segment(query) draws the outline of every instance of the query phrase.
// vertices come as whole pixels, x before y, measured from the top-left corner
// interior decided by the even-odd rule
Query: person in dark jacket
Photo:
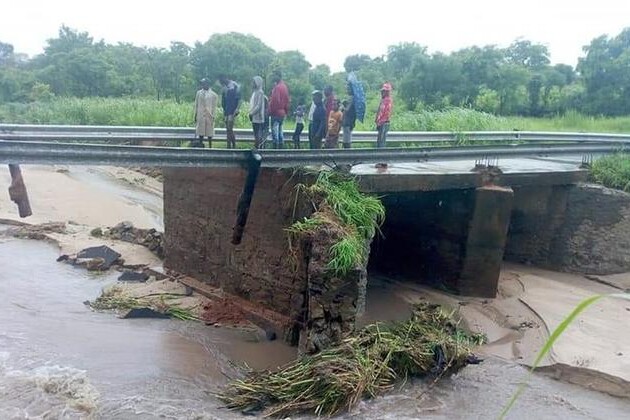
[[[348,99],[344,100],[343,104],[344,108],[342,124],[343,130],[343,149],[351,149],[352,133],[356,124],[357,116],[352,87],[349,83],[347,86]]]
[[[224,74],[219,77],[219,83],[223,86],[222,97],[222,106],[224,114],[227,138],[227,149],[236,148],[236,141],[233,129],[234,129],[235,118],[239,115],[240,99],[241,101],[240,92],[240,86],[232,80],[228,79]]]
[[[323,102],[323,94],[319,91],[314,91],[312,95],[315,106],[312,118],[309,123],[309,141],[311,149],[322,149],[322,141],[326,134],[327,127],[326,112]]]

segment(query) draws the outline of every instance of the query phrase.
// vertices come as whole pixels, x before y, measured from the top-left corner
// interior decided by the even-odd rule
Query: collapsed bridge
[[[280,314],[271,328],[306,348],[314,342],[333,339],[351,329],[364,306],[367,270],[441,286],[465,295],[494,297],[503,259],[568,270],[614,272],[630,266],[630,221],[630,206],[625,197],[613,195],[601,188],[582,184],[588,177],[587,167],[594,156],[621,150],[630,140],[629,136],[564,133],[467,133],[470,145],[462,146],[462,134],[438,133],[405,134],[405,143],[437,144],[441,146],[380,149],[328,150],[203,150],[174,147],[108,144],[112,142],[139,143],[181,142],[188,133],[183,130],[171,139],[159,129],[149,129],[81,128],[0,125],[0,159],[3,163],[144,166],[162,166],[164,179],[165,266]],[[340,278],[323,277],[310,266],[315,257],[305,250],[297,264],[292,258],[286,230],[295,220],[309,215],[309,205],[296,205],[295,185],[313,180],[293,169],[308,166],[318,169],[348,165],[362,191],[379,195],[388,212],[380,235],[372,242],[369,263]],[[621,245],[608,257],[602,258],[602,249],[611,239]],[[590,238],[589,246],[584,246],[584,238]]]

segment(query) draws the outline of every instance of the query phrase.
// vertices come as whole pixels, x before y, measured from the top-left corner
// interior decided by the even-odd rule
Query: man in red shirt
[[[289,113],[289,109],[290,99],[288,87],[282,79],[282,75],[279,71],[275,71],[272,77],[274,84],[268,106],[269,106],[269,113],[271,120],[273,147],[282,149],[284,144],[283,129],[283,123],[284,119]]]
[[[390,124],[390,120],[393,106],[392,102],[391,93],[392,87],[390,83],[386,81],[381,88],[381,97],[382,97],[375,120],[378,134],[377,137],[377,148],[384,148],[386,145],[386,139]]]

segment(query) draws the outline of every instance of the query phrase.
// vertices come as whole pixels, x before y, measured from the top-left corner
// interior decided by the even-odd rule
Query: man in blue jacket
[[[312,118],[309,124],[309,140],[311,149],[322,149],[322,141],[326,134],[327,127],[326,112],[323,102],[323,96],[321,91],[316,90],[312,93],[313,103],[315,106]]]

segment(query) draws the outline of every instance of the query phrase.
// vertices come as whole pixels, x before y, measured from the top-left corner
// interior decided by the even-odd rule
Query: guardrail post
[[[256,151],[252,150],[248,160],[247,170],[247,174],[242,194],[240,196],[237,208],[236,222],[233,229],[232,244],[237,245],[241,243],[242,237],[247,220],[250,206],[254,191],[256,182],[259,174],[262,160],[262,156]]]

